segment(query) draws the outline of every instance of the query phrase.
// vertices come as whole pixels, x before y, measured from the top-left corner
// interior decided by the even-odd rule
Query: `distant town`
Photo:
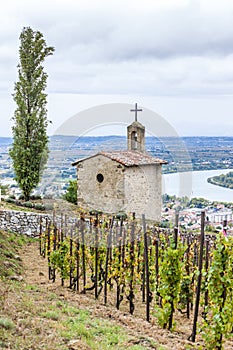
[[[212,232],[223,232],[224,228],[228,234],[233,234],[233,202],[229,203],[219,202],[215,201],[215,202],[207,200],[203,198],[195,198],[189,199],[185,197],[181,198],[164,194],[163,197],[163,203],[162,224],[164,227],[168,227],[172,224],[174,224],[174,220],[176,213],[179,213],[179,224],[183,229],[188,230],[199,230],[201,222],[201,213],[204,209],[206,217],[206,229]]]
[[[163,166],[163,173],[173,173],[179,171],[188,171],[193,170],[197,171],[225,169],[233,169],[232,147],[233,141],[233,137],[185,137],[181,139],[177,139],[173,137],[168,137],[159,139],[154,137],[147,137],[146,142],[146,149],[152,156],[166,160],[168,164]],[[126,137],[122,136],[103,136],[93,137],[61,136],[57,135],[50,138],[50,154],[47,167],[40,185],[35,191],[46,198],[59,198],[64,194],[70,181],[76,178],[76,169],[71,165],[75,160],[90,156],[101,150],[122,150],[126,148]],[[233,203],[212,203],[203,199],[198,202],[186,199],[179,199],[174,196],[164,195],[163,224],[165,225],[171,221],[175,213],[178,209],[180,213],[180,224],[185,228],[195,229],[199,227],[200,223],[200,214],[201,210],[205,209],[209,223],[219,231],[222,227],[223,220],[228,220],[228,225],[232,223],[232,215]],[[10,194],[17,196],[20,192],[14,180],[14,175],[9,154],[9,149],[12,142],[12,138],[0,138],[0,184],[9,186]]]

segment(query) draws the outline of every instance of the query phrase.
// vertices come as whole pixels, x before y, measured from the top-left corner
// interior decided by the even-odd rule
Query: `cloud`
[[[110,8],[110,6],[84,9],[79,10],[77,6],[66,18],[67,12],[61,19],[59,10],[51,16],[51,23],[58,22],[50,27],[49,36],[55,38],[55,46],[62,49],[68,48],[67,55],[71,52],[75,55],[77,62],[89,62],[95,60],[100,62],[138,60],[150,58],[161,59],[180,56],[207,55],[226,55],[232,52],[233,48],[232,40],[233,30],[231,23],[233,7],[228,7],[224,14],[219,15],[212,11],[208,12],[202,9],[196,1],[183,2],[183,6],[162,7],[158,9],[152,6],[147,9],[143,3],[141,8],[137,7],[133,8],[127,5]],[[74,58],[73,54],[69,58]]]
[[[210,94],[231,94],[233,89],[233,56],[229,56],[222,58],[217,57],[213,58],[199,57],[189,57],[184,60],[181,56],[170,59],[159,60],[154,59],[134,62],[127,61],[119,62],[112,62],[104,65],[100,63],[89,63],[85,65],[69,62],[58,63],[57,65],[50,61],[49,66],[50,75],[57,78],[49,80],[50,90],[54,92],[64,92],[102,94],[106,93],[113,94],[122,93],[122,94],[163,95],[180,95],[187,96],[191,95]],[[69,71],[65,70],[68,65]]]
[[[53,56],[48,58],[46,62],[46,68],[49,74],[49,81],[48,88],[54,92],[95,93],[137,93],[161,95],[223,94],[232,92],[233,70],[233,27],[231,21],[233,14],[233,3],[229,0],[223,0],[220,5],[218,1],[175,0],[113,1],[102,0],[95,2],[90,0],[84,1],[47,1],[33,2],[29,0],[15,1],[2,3],[0,17],[1,24],[0,41],[0,71],[2,79],[0,87],[1,91],[9,89],[17,78],[16,68],[18,61],[19,34],[24,26],[30,26],[35,30],[41,30],[48,44],[54,46],[56,51]]]

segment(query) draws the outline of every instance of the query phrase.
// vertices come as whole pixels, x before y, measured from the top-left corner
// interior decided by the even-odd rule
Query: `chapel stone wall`
[[[125,211],[130,212],[135,212],[136,216],[139,217],[143,214],[145,214],[146,218],[151,220],[160,221],[161,217],[162,193],[162,173],[161,166],[153,165],[146,165],[139,167],[129,167],[125,173]]]
[[[100,210],[109,213],[115,213],[121,210],[124,204],[125,195],[124,194],[124,175],[125,167],[117,162],[101,155],[97,155],[79,163],[77,169],[77,175],[78,187],[77,191],[78,195],[78,206],[85,209],[96,210]]]

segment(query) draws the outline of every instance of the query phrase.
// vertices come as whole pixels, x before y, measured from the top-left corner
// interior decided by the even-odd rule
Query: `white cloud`
[[[91,94],[119,94],[145,96],[176,96],[185,97],[232,94],[233,88],[233,2],[229,0],[158,0],[117,0],[84,0],[54,0],[37,2],[29,0],[12,0],[7,2],[0,0],[1,9],[0,16],[1,29],[0,34],[0,92],[11,94],[17,77],[19,35],[25,25],[42,32],[48,44],[55,47],[55,54],[47,59],[45,66],[49,75],[48,92]]]
[[[130,93],[154,95],[185,95],[183,96],[206,94],[230,94],[233,90],[233,55],[225,57],[216,57],[212,58],[199,56],[195,57],[189,56],[185,60],[181,57],[176,57],[161,60],[148,58],[143,60],[135,61],[130,61],[108,62],[104,65],[99,62],[83,65],[79,63],[67,62],[54,64],[51,58],[49,65],[50,76],[55,76],[55,79],[50,79],[49,85],[51,90],[55,92],[100,93],[98,94],[113,93],[117,94],[122,93],[130,94]],[[66,69],[67,65],[69,68],[68,72]]]

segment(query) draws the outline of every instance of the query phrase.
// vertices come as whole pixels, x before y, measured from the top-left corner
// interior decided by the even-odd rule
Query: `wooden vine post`
[[[147,233],[145,216],[143,213],[142,218],[143,227],[144,237],[144,251],[145,269],[146,295],[146,318],[149,323],[150,319],[150,306],[151,296],[150,291],[149,274],[149,270],[148,251],[148,244]]]
[[[63,232],[64,228],[64,224],[63,215],[61,215],[61,244],[63,244],[64,238],[64,230]],[[64,286],[63,269],[64,271],[63,265],[61,268],[61,277],[62,275],[61,281],[61,285]]]
[[[97,214],[94,225],[95,239],[95,274],[94,272],[95,278],[95,299],[98,299],[98,261],[99,257],[98,246],[98,214]]]
[[[190,261],[190,238],[188,235],[187,239],[187,243],[186,260],[186,270],[187,276],[190,276],[190,265],[189,267]],[[187,308],[186,313],[188,320],[190,317],[190,285],[188,286],[187,295],[187,299],[186,304]]]
[[[197,323],[199,308],[200,299],[201,289],[202,272],[203,262],[203,252],[204,248],[205,232],[204,233],[205,225],[205,211],[202,211],[201,214],[201,226],[200,245],[199,263],[198,268],[198,277],[196,291],[196,297],[194,313],[193,328],[191,338],[192,342],[195,342],[196,336],[197,327]]]
[[[178,238],[179,224],[179,213],[176,213],[175,216],[175,220],[174,235],[174,241],[175,247],[173,248],[177,249]]]
[[[233,238],[230,236],[226,237],[224,233],[219,233],[216,239],[212,262],[208,274],[208,279],[209,303],[203,329],[202,337],[205,339],[205,348],[209,350],[215,349],[220,350],[224,350],[224,342],[228,339],[232,339],[233,328],[232,309],[233,283],[233,273],[232,269],[233,263],[232,249],[233,245]]]
[[[135,296],[134,295],[133,286],[134,288],[134,264],[135,256],[134,252],[135,238],[135,222],[134,224],[135,218],[135,213],[133,213],[133,218],[131,226],[130,248],[130,262],[131,266],[130,273],[130,279],[129,290],[130,288],[129,295],[129,308],[130,314],[133,314],[134,310],[134,305],[133,301]]]
[[[56,251],[57,247],[57,238],[58,234],[57,233],[58,231],[56,225],[54,227],[53,245],[53,251]],[[53,283],[55,283],[56,277],[56,269],[54,268],[53,267],[52,276]]]
[[[69,240],[70,246],[70,250],[69,255],[71,260],[70,264],[69,273],[69,288],[72,289],[73,283],[73,269],[72,265],[73,249],[73,245],[72,232]]]
[[[47,249],[48,265],[48,270],[49,280],[51,280],[51,271],[50,260],[51,244],[51,228],[50,223],[49,221],[48,228],[48,234]]]
[[[209,238],[207,239],[206,237],[205,246],[205,275],[206,273],[205,282],[207,286],[208,275],[209,265]],[[204,311],[203,315],[205,319],[206,318],[208,305],[208,301],[209,297],[208,288],[205,289],[204,302]]]
[[[111,254],[112,236],[112,230],[114,221],[114,217],[112,217],[112,219],[110,223],[110,228],[109,233],[107,237],[107,249],[106,256],[105,267],[104,284],[104,303],[106,306],[107,302],[107,291],[108,273],[108,269],[109,259]]]
[[[39,228],[39,250],[41,256],[42,254],[42,218],[40,215]]]
[[[117,295],[116,308],[119,310],[121,299],[121,276],[123,265],[123,251],[124,247],[123,236],[122,237],[123,229],[122,231],[123,225],[123,218],[121,218],[120,223],[120,228],[118,246],[118,278],[116,278],[117,286]]]
[[[45,232],[45,234],[43,242],[42,253],[42,255],[45,259],[46,255],[46,249],[48,248],[46,248],[48,237],[48,224],[49,226],[48,222],[48,218],[46,217]]]
[[[177,212],[175,215],[175,219],[174,236],[174,247],[175,251],[177,249],[178,239],[178,233],[179,227],[178,229],[179,221],[179,215]],[[173,317],[175,309],[174,305],[174,301],[172,298],[171,303],[171,311],[169,319],[169,323],[168,328],[169,330],[172,329],[173,323]]]
[[[158,287],[159,285],[159,234],[158,232],[158,236],[155,240],[155,265],[156,281],[156,287],[155,285],[157,300],[159,297]]]
[[[86,273],[85,254],[86,256],[85,249],[85,234],[84,229],[85,221],[84,217],[81,217],[81,236],[82,254],[82,260],[83,278],[83,294],[86,294]]]
[[[142,274],[141,272],[142,278],[142,287],[141,285],[142,293],[142,302],[144,303],[146,300],[146,289],[145,291],[146,287],[146,267],[145,263],[146,265],[145,258],[145,245],[144,247],[143,256],[143,260],[141,266],[142,264]],[[144,235],[143,238],[144,240]]]
[[[77,231],[76,246],[76,289],[78,293],[79,291],[79,278],[80,262],[80,248],[79,231],[79,227],[77,227]]]

